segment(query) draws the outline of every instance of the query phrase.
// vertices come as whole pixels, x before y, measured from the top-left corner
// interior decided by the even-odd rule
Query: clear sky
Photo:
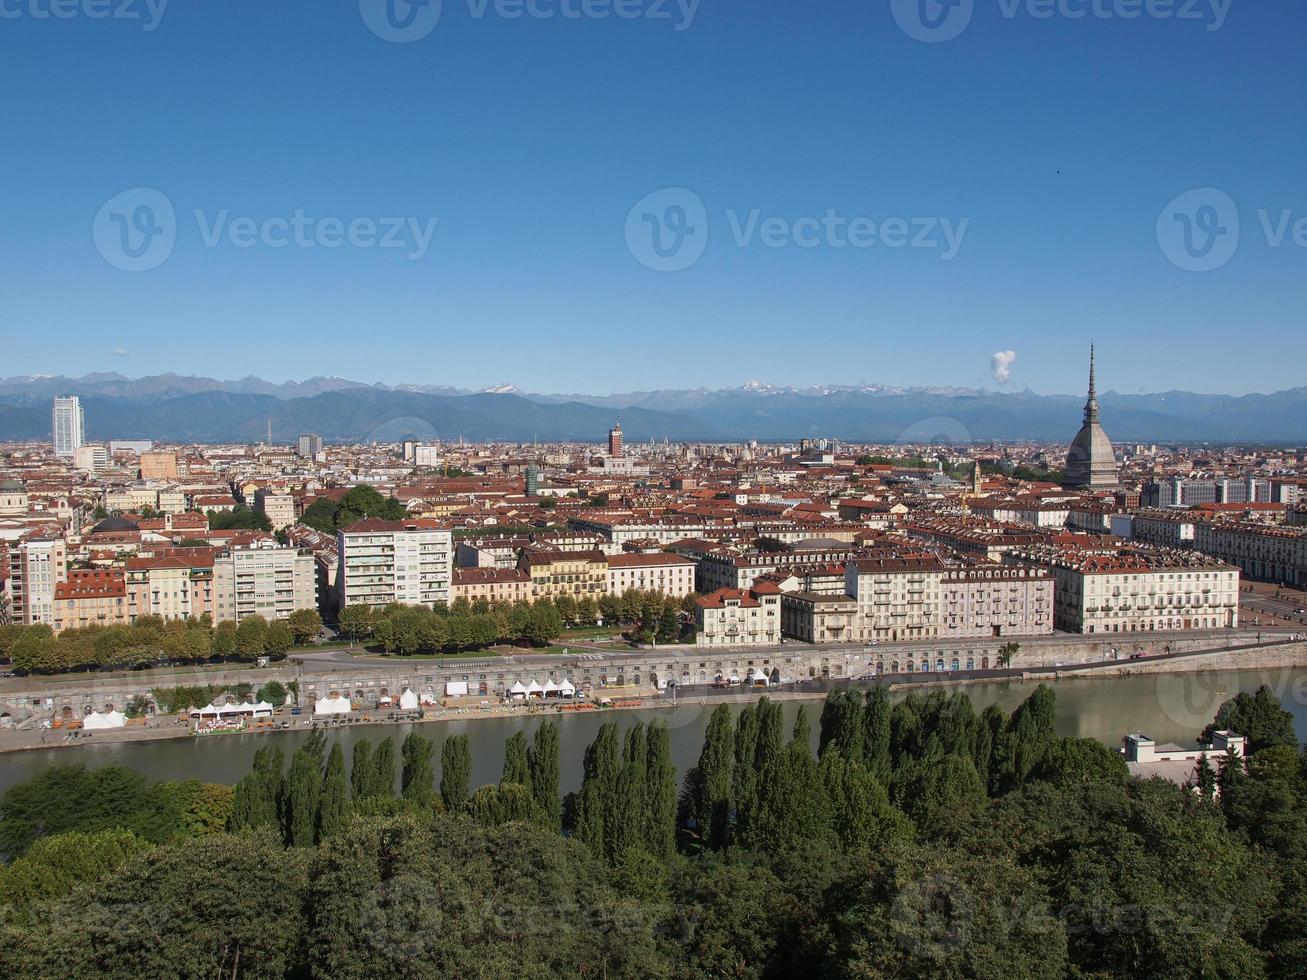
[[[511,0],[444,0],[439,19],[396,0],[322,0],[80,0],[60,0],[70,18],[47,17],[52,0],[0,0],[0,83],[5,91],[0,166],[0,374],[169,371],[282,379],[318,375],[476,387],[507,381],[529,390],[604,392],[659,387],[880,382],[998,387],[991,355],[1012,351],[1007,387],[1083,391],[1087,339],[1099,342],[1102,389],[1265,392],[1307,383],[1307,223],[1307,137],[1307,4],[1196,0],[965,0],[954,9],[919,0],[700,0],[594,0],[532,0],[542,19]],[[692,228],[687,268],[662,272],[650,237]],[[148,244],[165,257],[148,271],[124,271],[126,249]],[[336,248],[329,220],[377,219]],[[1189,216],[1166,212],[1172,200],[1196,187],[1229,195],[1188,200]],[[1172,261],[1185,220],[1195,222],[1188,256]],[[164,228],[158,196],[142,199],[136,188],[156,189],[176,215]],[[137,20],[92,16],[126,2]],[[300,213],[303,246],[284,231]],[[594,17],[619,5],[632,17]],[[662,187],[680,191],[635,206]]]

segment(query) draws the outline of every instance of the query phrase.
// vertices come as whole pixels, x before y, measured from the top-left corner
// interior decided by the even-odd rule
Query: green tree
[[[1246,753],[1251,755],[1267,747],[1279,745],[1297,746],[1298,742],[1293,725],[1293,717],[1282,705],[1272,690],[1264,684],[1253,693],[1242,692],[1221,704],[1213,721],[1204,728],[1199,740],[1209,744],[1215,731],[1233,731],[1247,738]]]
[[[61,899],[79,884],[97,881],[122,868],[131,858],[149,849],[152,845],[129,830],[116,827],[92,833],[74,831],[38,839],[25,854],[0,870],[0,899],[10,912],[25,921],[35,903]]]
[[[368,606],[356,604],[350,604],[341,609],[338,617],[340,629],[353,643],[366,636],[371,632],[372,624],[372,610]]]
[[[405,738],[401,747],[403,762],[401,781],[402,788],[401,793],[402,797],[423,809],[430,809],[434,798],[434,776],[432,765],[434,747],[430,740],[411,731]]]
[[[282,838],[288,846],[310,847],[316,842],[319,816],[319,807],[323,785],[323,758],[325,747],[325,735],[318,729],[292,756],[282,799]]]
[[[275,679],[262,685],[258,690],[256,697],[259,701],[269,703],[279,708],[285,704],[288,693],[287,688]]]
[[[273,657],[283,657],[290,649],[293,643],[293,635],[290,627],[282,620],[276,620],[268,625],[264,639],[264,647],[266,652]]]
[[[446,812],[455,812],[463,808],[468,799],[471,774],[471,765],[469,740],[465,734],[446,738],[442,746],[440,793]]]
[[[647,758],[644,768],[645,785],[643,794],[646,828],[642,845],[655,858],[669,859],[675,851],[677,798],[675,772],[671,757],[669,732],[665,721],[658,720],[649,724],[646,736]]]
[[[211,649],[214,656],[228,658],[235,656],[237,652],[237,643],[236,639],[238,628],[234,621],[226,620],[217,624],[214,629]]]
[[[369,779],[367,795],[373,797],[394,797],[396,774],[396,763],[393,737],[387,737],[379,743],[372,758],[372,771]]]
[[[251,772],[236,785],[231,825],[233,831],[248,828],[270,827],[278,825],[283,793],[284,765],[284,756],[281,749],[274,745],[264,745],[257,750]]]
[[[266,652],[266,639],[268,628],[268,622],[261,616],[254,614],[242,619],[236,628],[235,637],[235,653],[241,660],[251,661]]]
[[[333,744],[328,756],[319,803],[317,826],[317,836],[319,841],[335,837],[343,831],[347,821],[349,810],[348,785],[343,754],[339,740]]]
[[[516,783],[528,786],[530,779],[528,756],[528,747],[525,734],[519,731],[514,733],[506,740],[505,749],[505,760],[500,783]]]
[[[544,721],[536,731],[528,755],[528,765],[531,791],[539,813],[546,826],[557,828],[560,822],[560,769],[559,732],[557,724],[552,721]]]
[[[316,609],[301,609],[293,612],[287,618],[286,622],[291,631],[296,645],[304,645],[312,641],[321,631],[323,624],[321,617]]]
[[[618,770],[617,727],[614,722],[605,722],[600,728],[595,739],[587,748],[583,762],[582,788],[576,798],[575,837],[593,847],[596,853],[606,857],[614,852],[612,835],[616,820]]]
[[[373,775],[372,748],[370,741],[366,739],[360,739],[353,744],[350,779],[352,798],[356,802],[371,794]]]

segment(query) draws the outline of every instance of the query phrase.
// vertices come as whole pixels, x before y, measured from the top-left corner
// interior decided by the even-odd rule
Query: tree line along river
[[[1237,693],[1268,685],[1292,714],[1300,742],[1307,739],[1307,668],[1063,679],[1055,683],[1058,734],[1095,738],[1115,747],[1128,732],[1142,730],[1158,741],[1190,746],[1222,702]],[[715,705],[684,698],[678,705],[619,712],[544,712],[492,718],[461,717],[437,723],[404,723],[353,726],[329,731],[329,742],[339,740],[347,758],[355,742],[394,736],[397,742],[413,729],[436,739],[461,733],[470,736],[473,787],[499,781],[506,739],[518,730],[531,734],[543,718],[557,718],[560,727],[561,781],[564,793],[580,788],[582,756],[603,722],[616,719],[620,727],[661,717],[669,725],[672,756],[679,776],[697,762],[708,718]],[[84,763],[90,766],[116,764],[133,768],[154,779],[188,779],[233,784],[249,771],[255,751],[270,740],[282,747],[288,758],[308,735],[308,727],[283,732],[192,737],[34,749],[0,755],[0,792],[52,765]],[[1035,682],[997,681],[961,686],[979,712],[991,702],[1010,712],[1035,689]],[[788,731],[801,704],[807,706],[815,745],[822,702],[816,698],[785,700],[783,707]],[[752,699],[743,696],[731,706],[736,712]]]

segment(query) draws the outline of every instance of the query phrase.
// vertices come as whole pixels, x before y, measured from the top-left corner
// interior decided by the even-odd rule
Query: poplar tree
[[[559,729],[554,721],[544,721],[536,731],[528,756],[528,763],[531,792],[547,826],[557,829],[561,820],[559,790],[560,784]]]
[[[811,755],[811,728],[805,706],[800,704],[792,731],[792,743],[806,753]]]
[[[370,741],[366,739],[360,739],[353,745],[351,769],[351,783],[352,797],[356,802],[370,795],[373,771],[372,766],[372,747]]]
[[[349,808],[348,787],[343,752],[338,741],[332,745],[328,758],[319,804],[317,834],[319,841],[329,839],[342,831],[345,825]]]
[[[401,754],[403,762],[401,778],[401,794],[404,799],[414,803],[424,810],[430,808],[434,798],[434,775],[432,765],[434,747],[431,741],[415,732],[411,732],[405,738],[401,747]]]
[[[581,790],[576,797],[575,836],[592,847],[596,854],[607,855],[610,844],[606,839],[607,829],[613,822],[610,815],[618,769],[617,730],[615,722],[605,722],[600,728],[594,741],[587,747],[583,764],[583,778]]]
[[[891,770],[891,757],[890,752],[892,708],[886,687],[877,684],[867,692],[863,712],[863,725],[864,735],[861,759],[871,774],[883,783],[887,781]]]
[[[730,710],[726,704],[718,704],[710,718],[699,760],[695,789],[697,796],[693,803],[693,811],[699,826],[699,834],[704,847],[723,849],[729,844],[733,762],[732,727]]]
[[[734,736],[734,764],[732,776],[732,796],[736,814],[734,832],[736,842],[743,842],[748,829],[749,820],[753,809],[757,780],[756,758],[759,727],[758,707],[750,704],[742,710],[737,718]]]
[[[233,797],[233,809],[228,823],[232,830],[239,830],[244,828],[277,825],[279,821],[283,782],[284,755],[280,747],[266,744],[256,752],[251,772],[236,785]]]
[[[369,795],[377,797],[393,797],[395,790],[396,764],[393,737],[388,737],[379,743],[372,760],[372,773],[369,783]]]
[[[528,759],[528,749],[525,734],[519,731],[510,736],[506,741],[505,750],[505,760],[500,784],[513,783],[527,785],[530,779]]]
[[[446,812],[457,812],[464,807],[468,799],[471,774],[470,750],[468,736],[460,735],[447,738],[442,745],[440,792]]]
[[[325,746],[325,736],[321,730],[314,732],[306,742],[294,753],[285,782],[282,811],[283,840],[288,846],[309,847],[315,843],[322,783],[323,754]]]
[[[646,828],[644,836],[646,849],[655,856],[661,858],[670,858],[675,849],[676,790],[675,771],[671,758],[669,730],[665,721],[659,720],[649,726],[646,737],[647,759],[645,766],[645,788],[644,792]]]

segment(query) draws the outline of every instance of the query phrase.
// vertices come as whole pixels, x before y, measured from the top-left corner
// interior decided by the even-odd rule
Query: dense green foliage
[[[338,530],[364,518],[377,518],[387,520],[400,520],[407,516],[406,508],[396,499],[385,497],[370,485],[361,484],[350,489],[338,503],[325,497],[319,497],[306,509],[300,519],[301,523],[327,534],[333,534]]]
[[[1042,686],[1010,715],[940,690],[891,702],[883,690],[833,692],[812,734],[804,711],[788,729],[775,701],[713,711],[697,765],[685,774],[678,803],[665,724],[604,724],[585,754],[583,787],[566,808],[568,837],[559,836],[557,724],[509,739],[503,780],[470,793],[466,735],[444,738],[440,798],[434,798],[430,742],[413,734],[401,746],[403,795],[393,796],[394,755],[357,743],[351,794],[338,744],[324,760],[321,736],[304,741],[286,768],[279,750],[265,745],[236,791],[229,828],[155,827],[140,812],[154,788],[119,772],[98,784],[77,768],[15,786],[0,803],[0,840],[17,859],[0,877],[7,913],[0,925],[0,974],[210,977],[537,976],[598,977],[1290,977],[1303,975],[1307,941],[1307,756],[1272,739],[1245,761],[1228,756],[1193,788],[1130,778],[1119,755],[1093,741],[1056,735],[1053,692]],[[1220,726],[1261,726],[1272,713],[1242,704],[1223,711]]]
[[[156,616],[139,616],[132,625],[95,626],[67,629],[56,635],[47,624],[4,628],[7,655],[15,669],[32,673],[52,673],[91,669],[135,669],[170,663],[193,664],[224,660],[252,661],[261,656],[280,658],[290,649],[296,633],[293,624],[281,621],[268,622],[258,615],[246,617],[239,625],[226,620],[215,628],[207,614],[195,620],[164,620]],[[306,610],[295,613],[305,622],[304,612],[316,617],[318,613]]]
[[[265,532],[272,532],[271,521],[264,512],[250,508],[243,504],[238,504],[229,511],[208,511],[206,515],[211,531],[232,530],[257,530]]]

